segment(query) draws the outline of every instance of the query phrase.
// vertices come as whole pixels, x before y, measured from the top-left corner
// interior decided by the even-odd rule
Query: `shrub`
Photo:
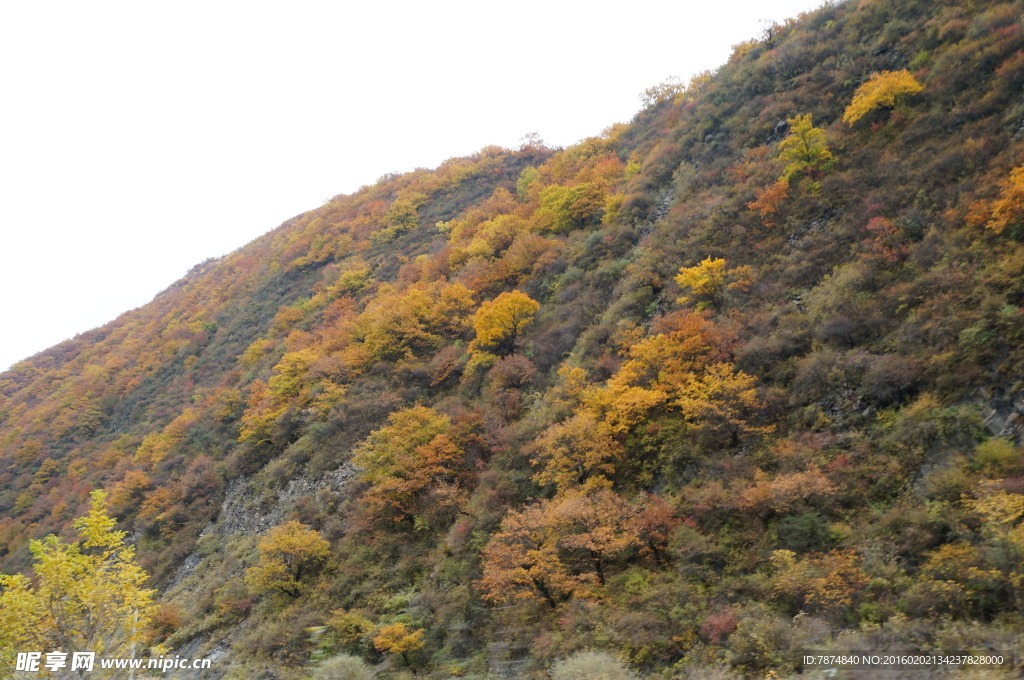
[[[375,674],[368,664],[358,657],[346,654],[341,654],[327,659],[319,664],[311,676],[311,680],[372,680]]]
[[[701,634],[711,642],[715,644],[719,644],[736,630],[737,626],[737,619],[731,607],[727,607],[711,614],[705,619],[700,628]]]
[[[533,383],[537,374],[537,369],[529,359],[521,355],[511,355],[498,360],[488,372],[486,379],[489,391],[498,392],[513,389],[521,389]]]
[[[778,542],[783,548],[799,553],[829,550],[837,545],[837,537],[829,526],[827,520],[818,511],[809,511],[798,515],[786,517],[779,521],[774,527]]]
[[[974,465],[984,473],[990,476],[1001,476],[1020,472],[1024,466],[1024,450],[1014,447],[1013,443],[1005,439],[993,438],[978,445],[974,453]]]
[[[791,655],[785,651],[791,648],[790,637],[792,630],[789,624],[789,619],[773,612],[763,605],[755,604],[740,609],[737,613],[737,627],[729,639],[729,661],[734,668],[750,675],[769,668],[783,666]]]
[[[861,393],[870,402],[878,406],[887,406],[901,401],[914,392],[922,380],[922,370],[920,364],[914,360],[895,355],[883,355],[873,360],[867,370],[861,388]]]
[[[551,679],[556,680],[635,680],[637,676],[621,661],[605,652],[583,651],[556,663],[551,670]]]

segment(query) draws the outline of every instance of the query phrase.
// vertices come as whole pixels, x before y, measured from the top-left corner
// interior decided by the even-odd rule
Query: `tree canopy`
[[[0,662],[12,662],[16,651],[94,652],[97,656],[124,657],[141,655],[148,645],[148,628],[156,612],[155,590],[146,587],[147,573],[135,562],[135,549],[125,544],[125,532],[113,530],[117,522],[105,513],[106,493],[96,490],[91,494],[90,512],[72,522],[79,535],[78,542],[66,542],[54,535],[30,543],[30,549],[35,560],[32,578],[22,575],[0,575]]]

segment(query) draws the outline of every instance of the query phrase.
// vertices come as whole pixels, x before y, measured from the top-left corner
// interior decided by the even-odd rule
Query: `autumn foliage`
[[[141,650],[147,644],[149,624],[157,614],[154,590],[146,587],[148,575],[136,562],[134,548],[125,544],[125,532],[114,531],[115,521],[105,513],[106,494],[98,491],[92,493],[89,513],[73,522],[81,540],[70,544],[53,535],[32,543],[31,548],[35,562],[33,579],[20,575],[0,575],[0,662],[13,665],[15,651],[23,650],[60,650],[68,652],[93,652],[100,656],[128,656],[137,647]]]
[[[372,433],[354,453],[353,462],[360,470],[362,479],[371,485],[361,499],[369,516],[396,522],[415,522],[417,517],[424,520],[458,510],[468,500],[466,453],[461,447],[449,417],[425,407],[415,407],[391,415],[386,426]]]
[[[899,71],[885,71],[871,74],[869,80],[860,86],[854,94],[853,99],[843,114],[843,121],[851,125],[878,108],[890,108],[896,105],[899,100],[907,96],[921,92],[925,88],[906,70]]]
[[[256,593],[277,592],[294,597],[298,597],[306,586],[308,578],[324,565],[330,554],[330,546],[316,531],[296,521],[290,521],[271,530],[259,541],[258,548],[260,557],[256,565],[246,572],[246,582]]]
[[[501,355],[509,354],[514,350],[516,341],[524,329],[532,320],[539,307],[539,303],[519,291],[504,292],[493,300],[482,303],[474,315],[473,324],[476,336],[470,348],[481,351],[493,351]]]
[[[483,552],[483,576],[479,583],[487,598],[495,602],[542,602],[552,609],[569,599],[599,597],[611,570],[622,563],[632,551],[645,547],[658,551],[664,548],[665,533],[673,524],[673,519],[649,500],[634,504],[606,488],[591,493],[571,492],[507,515]]]
[[[402,656],[407,666],[412,666],[408,654],[424,647],[423,636],[423,629],[411,630],[403,623],[398,622],[382,626],[372,638],[374,646],[381,651]]]
[[[972,214],[969,218],[974,224],[982,224],[987,228],[998,234],[1008,233],[1018,237],[1021,233],[1021,228],[1024,224],[1024,166],[1012,168],[1008,177],[1001,183],[998,197],[990,202],[980,202],[972,206]]]
[[[109,533],[130,535],[137,560],[165,599],[152,634],[174,649],[217,644],[242,676],[307,677],[320,656],[366,673],[357,656],[384,675],[446,677],[555,674],[603,663],[622,675],[748,678],[797,676],[790,648],[1011,649],[1022,620],[1024,292],[1024,176],[1018,102],[1024,82],[1024,28],[1013,2],[830,2],[740,45],[717,71],[650,89],[636,118],[560,150],[531,137],[516,149],[489,147],[430,169],[387,175],[349,195],[334,197],[233,253],[202,263],[148,304],[0,373],[0,559],[7,574],[30,574],[37,554],[83,564],[109,548],[74,548],[52,535],[70,537],[97,489],[109,491]],[[41,622],[40,579],[7,576],[0,597],[24,615],[2,617],[0,636]]]

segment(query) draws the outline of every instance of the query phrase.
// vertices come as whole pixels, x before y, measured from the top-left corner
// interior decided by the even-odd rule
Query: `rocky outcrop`
[[[984,424],[991,435],[1019,442],[1024,441],[1024,390],[1011,390],[1006,393],[998,392],[989,388],[982,388],[979,395],[984,400],[981,411]]]
[[[281,523],[287,511],[301,498],[326,490],[338,493],[344,489],[357,472],[351,463],[347,461],[337,469],[316,477],[300,476],[292,479],[272,497],[256,488],[252,478],[236,478],[229,485],[217,519],[208,523],[199,536],[200,541],[209,536],[225,540],[237,535],[258,535]],[[194,550],[185,559],[175,574],[167,590],[172,592],[194,571],[204,557]]]

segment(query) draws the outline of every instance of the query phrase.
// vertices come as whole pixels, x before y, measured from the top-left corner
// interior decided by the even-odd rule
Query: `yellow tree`
[[[363,471],[362,478],[372,484],[381,478],[390,474],[397,458],[408,454],[416,447],[426,444],[439,435],[448,433],[451,426],[451,419],[446,415],[424,406],[417,406],[392,413],[388,419],[387,425],[373,432],[355,448],[352,459],[355,466]]]
[[[626,453],[623,443],[636,426],[648,418],[651,411],[665,406],[681,385],[687,382],[709,362],[720,357],[713,347],[711,324],[700,315],[677,313],[664,318],[658,324],[660,332],[632,344],[627,351],[627,359],[605,385],[587,385],[585,371],[565,365],[559,372],[562,382],[556,389],[554,401],[562,409],[574,411],[572,416],[548,427],[537,437],[531,448],[531,463],[539,468],[533,479],[541,484],[555,487],[558,494],[575,487],[587,490],[611,486],[611,479]]]
[[[1024,222],[1024,166],[1012,168],[1007,180],[1002,183],[1000,194],[988,207],[985,226],[999,235],[1008,229],[1019,228]]]
[[[726,271],[726,259],[720,258],[709,257],[691,268],[681,268],[675,279],[681,288],[692,290],[691,296],[682,296],[676,301],[682,304],[697,301],[696,310],[700,311],[716,305],[720,302],[724,290],[746,290],[750,284],[749,278],[751,271],[749,266],[742,266]]]
[[[248,406],[243,415],[239,441],[251,441],[255,444],[270,440],[276,422],[293,403],[304,403],[310,399],[309,389],[315,381],[309,370],[320,356],[318,350],[311,347],[284,354],[278,364],[274,366],[275,375],[266,383],[260,380],[254,382],[249,395]],[[340,385],[336,387],[343,395],[343,389]]]
[[[105,514],[106,493],[93,491],[89,514],[74,521],[80,542],[64,543],[55,534],[29,544],[35,560],[33,580],[23,575],[1,575],[0,581],[0,664],[8,662],[17,650],[34,651],[93,652],[98,656],[132,656],[145,649],[147,628],[157,609],[154,600],[155,590],[144,588],[148,575],[135,561],[135,549],[124,544],[125,531],[114,531],[115,520]]]
[[[290,521],[273,529],[257,544],[260,555],[257,565],[246,571],[245,582],[256,592],[278,592],[297,598],[305,588],[304,578],[314,573],[322,567],[330,555],[330,545],[318,532],[296,521]]]
[[[708,366],[725,359],[726,355],[718,346],[721,342],[711,322],[699,314],[674,313],[660,320],[655,326],[656,333],[632,344],[627,351],[627,359],[605,384],[588,386],[580,369],[565,369],[559,373],[565,381],[562,386],[572,397],[562,405],[575,411],[575,416],[548,428],[535,441],[532,462],[542,468],[535,478],[539,483],[557,486],[559,492],[576,487],[597,488],[610,485],[610,479],[624,455],[623,443],[635,427],[651,416],[651,412],[669,407]]]
[[[439,514],[443,516],[454,514],[469,498],[460,478],[465,471],[465,452],[446,434],[438,434],[427,443],[405,451],[396,457],[388,473],[378,476],[373,486],[363,495],[363,500],[374,515],[397,522],[408,519],[415,523],[417,517],[428,518]]]
[[[462,283],[438,282],[427,286],[417,285],[401,290],[385,285],[367,306],[352,329],[353,337],[366,353],[365,361],[411,359],[422,352],[435,349],[442,344],[443,337],[459,337],[467,328],[466,321],[473,304],[471,293]]]
[[[836,160],[826,142],[826,134],[825,129],[814,127],[811,114],[804,114],[788,119],[790,134],[779,144],[779,158],[787,162],[782,174],[774,183],[758,191],[755,201],[747,203],[747,207],[758,212],[766,226],[770,227],[774,226],[785,202],[789,196],[791,180],[797,179],[804,191],[813,195],[820,191],[820,185],[817,180],[820,175],[834,167]]]
[[[374,645],[379,651],[401,655],[407,666],[413,668],[408,654],[423,648],[424,644],[424,631],[420,629],[411,629],[401,622],[398,622],[381,627],[372,639]]]
[[[693,297],[708,298],[697,303],[700,309],[706,308],[712,304],[725,282],[725,274],[726,260],[722,258],[713,258],[709,256],[697,265],[689,268],[681,268],[675,280],[684,289],[689,288],[692,292]],[[677,300],[682,304],[690,301],[691,297],[683,296]]]
[[[847,124],[852,125],[872,111],[881,107],[889,108],[894,107],[902,97],[920,92],[925,88],[906,70],[898,71],[885,71],[878,73],[873,73],[868,80],[857,89],[851,102],[844,112],[843,119]]]
[[[388,226],[397,228],[402,231],[406,231],[416,228],[419,224],[417,210],[427,200],[427,196],[417,192],[410,192],[398,196],[384,217]]]
[[[493,300],[483,302],[474,317],[473,324],[476,336],[471,345],[471,350],[494,351],[504,355],[514,352],[515,342],[521,332],[532,320],[539,307],[539,303],[518,290],[501,294]]]
[[[681,386],[674,404],[696,433],[699,440],[709,443],[736,446],[742,437],[770,432],[772,426],[757,426],[752,423],[753,418],[762,408],[755,391],[756,379],[741,371],[736,371],[731,363],[724,362],[711,365],[699,376]]]
[[[812,114],[796,115],[787,121],[791,126],[789,135],[779,144],[779,157],[787,162],[780,180],[788,183],[794,176],[801,175],[813,177],[831,168],[835,162],[835,158],[826,144],[826,134],[824,129],[813,127]]]
[[[862,569],[860,560],[853,550],[834,550],[828,553],[798,557],[794,552],[787,550],[774,550],[771,560],[776,572],[773,578],[775,595],[784,600],[788,600],[793,607],[834,617],[851,608],[863,597],[869,578]]]
[[[574,488],[594,489],[611,486],[610,478],[624,455],[624,447],[612,437],[608,427],[603,423],[596,421],[592,414],[581,412],[561,423],[554,424],[546,429],[535,443],[536,451],[531,458],[531,463],[539,468],[533,479],[543,486],[554,486],[559,493]]]
[[[981,533],[987,543],[989,560],[1004,576],[1008,590],[1018,610],[1024,612],[1024,547],[1024,494],[1008,493],[1004,490],[996,491],[993,486],[986,485],[977,499],[965,499],[967,506],[977,514],[981,520]]]

